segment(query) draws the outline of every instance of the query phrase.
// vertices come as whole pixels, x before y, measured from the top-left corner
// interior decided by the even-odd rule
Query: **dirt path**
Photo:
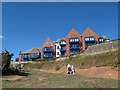
[[[118,68],[113,68],[115,67],[106,66],[108,67],[93,67],[89,69],[80,69],[76,68],[75,71],[76,69],[76,74],[77,74],[89,77],[94,77],[105,78],[118,80]],[[39,71],[42,71],[52,73],[61,73],[66,74],[67,72],[67,70],[65,69],[61,69],[57,71],[51,70],[40,69]],[[34,69],[37,70],[39,69]]]

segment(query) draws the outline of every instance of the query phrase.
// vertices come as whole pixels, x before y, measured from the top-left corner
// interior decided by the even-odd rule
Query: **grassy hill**
[[[116,67],[120,62],[120,60],[118,60],[118,55],[120,52],[120,50],[115,50],[113,51],[105,52],[97,54],[91,55],[81,55],[74,57],[70,57],[69,59],[58,61],[48,61],[40,63],[29,63],[25,64],[25,68],[27,69],[27,68],[31,69],[29,68],[34,69],[54,69],[58,70],[56,68],[60,69],[61,68],[66,68],[66,67],[68,63],[72,65],[74,65],[75,68],[88,68],[102,66],[114,66]]]
[[[72,75],[66,75],[62,73],[61,74],[45,72],[38,70],[41,69],[50,69],[50,71],[55,70],[61,69],[62,70],[61,68],[66,68],[67,64],[69,63],[75,66],[75,68],[88,68],[98,66],[103,66],[108,65],[117,66],[120,62],[118,62],[118,53],[120,53],[120,50],[113,50],[115,51],[111,51],[97,54],[91,55],[82,55],[74,57],[70,57],[69,59],[58,61],[49,61],[37,63],[25,63],[24,69],[21,71],[19,72],[24,73],[26,73],[26,75],[23,74],[19,75],[13,75],[3,76],[2,83],[2,87],[5,88],[118,88],[118,80],[110,79],[101,78],[89,77],[83,76],[78,74]]]

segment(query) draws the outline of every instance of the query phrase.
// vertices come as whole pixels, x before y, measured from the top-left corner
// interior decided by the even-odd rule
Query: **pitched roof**
[[[82,35],[83,36],[87,37],[88,36],[93,36],[97,35],[95,32],[88,27],[87,28]]]
[[[77,37],[81,37],[81,35],[73,28],[66,37],[67,38]]]
[[[34,48],[30,49],[26,51],[20,53],[22,54],[27,54],[31,53],[31,52]],[[41,47],[36,47],[39,51],[40,53],[41,51]]]
[[[56,42],[59,42],[63,40],[65,40],[67,39],[63,37],[58,39],[57,38]]]
[[[50,38],[48,38],[44,43],[42,46],[42,48],[45,47],[53,46],[55,43],[55,42],[50,40]]]
[[[108,40],[109,38],[103,35],[99,35],[98,38],[104,38]]]

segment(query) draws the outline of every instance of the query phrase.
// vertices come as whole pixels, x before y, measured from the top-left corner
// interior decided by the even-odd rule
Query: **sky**
[[[55,41],[60,38],[64,37],[68,36],[67,35],[72,29],[73,27],[77,31],[82,35],[88,26],[89,27],[98,35],[102,34],[106,36],[111,39],[109,40],[117,39],[118,37],[118,3],[116,2],[103,2],[99,3],[91,2],[75,2],[77,3],[71,2],[63,2],[59,3],[51,2],[23,2],[19,3],[11,2],[6,2],[2,3],[2,38],[2,50],[7,50],[11,53],[14,53],[14,57],[12,58],[13,60],[18,57],[19,57],[19,52],[21,51],[25,51],[32,48],[37,47],[41,47],[43,43],[47,40],[48,36],[52,41]]]

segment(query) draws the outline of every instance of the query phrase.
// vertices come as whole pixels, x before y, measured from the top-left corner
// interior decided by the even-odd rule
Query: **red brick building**
[[[50,38],[47,39],[44,44],[40,47],[35,47],[31,49],[24,52],[20,52],[19,57],[19,61],[28,61],[40,58],[48,58],[59,57],[63,55],[71,55],[69,54],[80,52],[82,50],[86,50],[84,49],[88,48],[88,46],[103,42],[108,41],[109,41],[109,37],[108,39],[107,37],[102,35],[98,36],[95,32],[88,27],[87,28],[83,33],[82,36],[73,28],[70,32],[66,37],[67,38],[61,38],[56,41],[51,41]]]
[[[55,45],[53,41],[52,41],[48,38],[42,46],[41,49],[41,58],[50,58],[55,57]]]
[[[97,44],[98,42],[98,35],[88,27],[87,28],[82,35],[82,45],[84,51],[89,45]]]
[[[73,28],[70,33],[66,36],[66,54],[68,55],[72,52],[77,52],[78,51],[79,53],[81,48],[77,48],[77,46],[80,47],[81,45],[80,46],[81,42],[81,35]]]

